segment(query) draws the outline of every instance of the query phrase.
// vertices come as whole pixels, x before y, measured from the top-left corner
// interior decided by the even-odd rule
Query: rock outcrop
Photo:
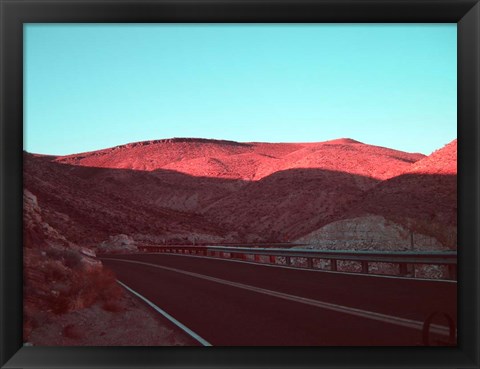
[[[306,243],[320,249],[345,250],[364,250],[399,251],[414,250],[419,251],[447,249],[436,239],[423,234],[416,233],[399,224],[390,221],[381,216],[375,215],[369,215],[361,217],[342,220],[331,223],[299,239],[298,243]]]
[[[28,345],[67,345],[71,346],[82,345],[156,345],[189,344],[188,338],[174,335],[172,331],[161,324],[150,311],[125,293],[117,283],[114,275],[103,267],[102,263],[97,259],[94,251],[77,245],[66,238],[63,234],[46,222],[44,209],[39,205],[37,198],[30,190],[24,189],[24,204],[24,291],[24,315],[23,338]],[[51,213],[50,217],[58,216],[65,222],[65,216],[59,213]],[[122,242],[124,237],[113,238]]]
[[[129,253],[136,252],[137,248],[136,244],[133,238],[127,235],[123,234],[111,236],[110,235],[109,239],[97,245],[97,249],[98,253],[106,254],[123,253]]]

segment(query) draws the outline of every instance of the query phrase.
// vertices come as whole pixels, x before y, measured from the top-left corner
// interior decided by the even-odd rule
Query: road
[[[433,312],[445,312],[456,321],[457,284],[453,282],[415,280],[335,273],[287,268],[201,257],[163,254],[133,254],[129,255],[114,255],[102,258],[104,265],[116,273],[118,280],[165,311],[214,346],[373,346],[422,345],[422,323]],[[439,318],[434,321],[432,341],[447,340],[447,323]]]

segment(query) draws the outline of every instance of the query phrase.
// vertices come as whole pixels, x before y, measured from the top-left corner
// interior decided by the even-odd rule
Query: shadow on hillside
[[[93,242],[113,234],[155,234],[168,239],[176,237],[178,242],[191,242],[191,236],[201,238],[201,234],[243,242],[251,237],[277,242],[281,242],[299,237],[335,220],[364,213],[419,219],[423,222],[434,220],[447,225],[456,223],[456,175],[444,175],[407,174],[382,182],[368,177],[342,172],[318,169],[291,169],[277,172],[257,181],[193,176],[171,170],[160,169],[150,172],[127,169],[98,168],[56,163],[48,158],[24,154],[24,186],[37,196],[40,204],[50,210],[67,216],[62,218],[51,214],[49,221],[75,240]]]

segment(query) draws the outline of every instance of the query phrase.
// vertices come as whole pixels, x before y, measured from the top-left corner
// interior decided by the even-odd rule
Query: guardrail
[[[220,242],[216,243],[208,242],[197,241],[193,243],[191,241],[187,241],[183,243],[164,243],[153,246],[147,243],[141,244],[141,247],[157,247],[155,246],[164,247],[191,247],[206,246],[210,247],[214,246],[229,247],[245,247],[246,243],[230,242]],[[257,247],[280,248],[289,248],[299,246],[310,246],[306,243],[279,242],[255,242],[253,243],[249,243],[247,247],[252,247],[259,248]]]
[[[313,269],[323,269],[316,266],[319,260],[328,261],[330,271],[338,271],[338,262],[360,262],[360,273],[371,274],[370,267],[373,263],[388,263],[398,265],[398,276],[415,277],[415,265],[440,265],[446,267],[446,279],[457,280],[457,251],[394,251],[390,252],[380,251],[367,251],[317,250],[297,248],[280,248],[237,247],[217,246],[138,246],[139,251],[194,255],[211,257],[244,260],[280,265],[295,266]]]

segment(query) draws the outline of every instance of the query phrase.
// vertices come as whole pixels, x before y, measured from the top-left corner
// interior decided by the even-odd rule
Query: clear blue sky
[[[29,152],[60,155],[94,150],[137,141],[175,137],[200,137],[241,141],[308,142],[348,137],[367,143],[427,154],[456,138],[456,24],[379,25],[369,24],[212,25],[162,24],[115,25],[101,24],[27,24],[25,28],[25,99],[24,148]]]

